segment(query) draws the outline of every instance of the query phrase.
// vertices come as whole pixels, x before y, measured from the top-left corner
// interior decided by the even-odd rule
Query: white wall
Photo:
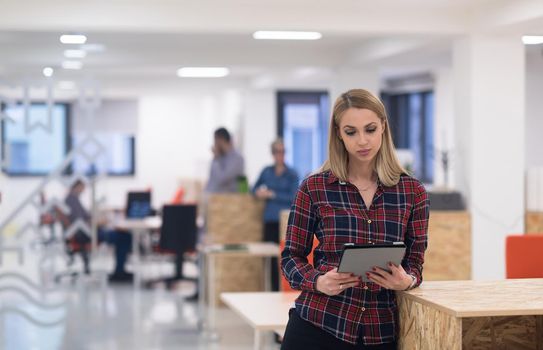
[[[434,72],[435,83],[434,88],[434,144],[435,148],[434,167],[434,185],[436,190],[447,186],[453,189],[455,188],[454,166],[459,161],[455,146],[455,122],[454,99],[453,76],[452,69],[448,68],[443,68]],[[442,158],[440,152],[444,150],[449,151],[449,160],[448,183],[445,183],[445,175],[441,163]]]
[[[256,181],[258,176],[264,167],[273,163],[270,147],[277,134],[277,126],[276,95],[275,90],[269,89],[259,90],[246,91],[244,95],[243,127],[244,143],[243,153],[245,160],[246,171],[251,187]]]
[[[526,54],[526,127],[525,152],[526,168],[539,167],[543,167],[543,99],[541,95],[543,91],[543,56],[540,50]]]
[[[543,55],[539,46],[535,47],[527,47],[526,62],[526,119],[525,158],[527,174],[526,179],[526,210],[531,211],[543,211],[543,136],[543,100],[540,95],[543,90]]]
[[[461,39],[455,47],[455,98],[456,143],[462,151],[460,162],[456,164],[463,188],[469,196],[469,207],[472,217],[472,278],[477,279],[500,279],[505,277],[505,236],[514,233],[523,232],[524,222],[524,178],[525,86],[525,65],[524,48],[517,36],[492,36],[472,36]]]

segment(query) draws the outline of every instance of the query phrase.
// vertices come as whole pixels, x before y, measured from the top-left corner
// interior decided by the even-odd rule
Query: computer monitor
[[[125,211],[126,218],[134,219],[139,218],[143,218],[151,215],[151,191],[146,191],[144,192],[128,192],[127,198],[126,213]]]

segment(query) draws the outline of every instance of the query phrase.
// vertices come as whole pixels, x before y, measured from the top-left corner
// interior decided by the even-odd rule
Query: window
[[[327,152],[327,146],[329,115],[329,100],[327,92],[278,92],[278,129],[279,136],[283,137],[286,150],[286,162],[296,170],[300,178],[304,178],[319,168],[326,158]]]
[[[432,183],[434,176],[434,144],[433,135],[434,103],[434,96],[433,91],[427,91],[423,92],[394,94],[390,93],[383,93],[381,96],[387,110],[392,134],[396,148],[401,149],[408,149],[413,156],[412,170],[415,176],[422,181],[428,183]]]
[[[98,142],[92,142],[86,134],[76,134],[73,139],[73,144],[75,148],[82,143],[82,152],[91,156],[91,161],[83,155],[76,155],[73,162],[72,167],[74,172],[90,175],[96,173],[116,176],[135,175],[135,140],[134,136],[125,134],[101,132],[93,134],[93,138]],[[99,154],[96,158],[92,159],[94,154]],[[104,152],[99,153],[102,147]]]
[[[28,120],[25,121],[25,107],[20,104],[3,107],[3,112],[14,121],[2,119],[2,149],[3,171],[9,175],[21,176],[30,175],[45,175],[60,166],[70,148],[69,132],[70,128],[70,110],[68,104],[54,104],[51,119],[49,121],[47,105],[43,103],[33,103],[29,106],[28,115]]]

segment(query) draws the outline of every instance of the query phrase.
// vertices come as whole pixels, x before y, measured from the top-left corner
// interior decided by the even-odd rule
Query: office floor
[[[219,309],[217,315],[217,329],[220,337],[218,341],[212,341],[197,330],[198,311],[196,302],[184,299],[195,291],[195,285],[190,282],[182,282],[176,291],[169,291],[160,286],[153,289],[135,290],[132,284],[108,284],[106,289],[102,289],[99,278],[92,276],[79,283],[72,284],[68,278],[58,285],[47,285],[56,290],[49,292],[47,300],[42,298],[23,283],[16,283],[0,277],[0,349],[13,350],[54,350],[58,349],[75,350],[87,350],[147,349],[151,350],[174,349],[253,349],[253,331],[241,318],[226,308]],[[40,266],[40,254],[25,254],[24,266],[19,265],[14,258],[5,258],[0,269],[0,274],[12,271],[16,271],[36,281],[36,266]],[[102,254],[93,260],[93,269],[108,268],[112,265],[110,254]],[[271,333],[264,338],[265,350],[279,349],[279,345],[274,343]],[[150,274],[171,270],[172,266],[165,266],[163,261],[160,267],[152,267]],[[34,294],[34,300],[47,301],[45,304],[57,306],[47,308],[39,307],[28,298]],[[5,286],[15,284],[26,290],[27,296]],[[186,264],[187,273],[196,273],[195,265]],[[20,309],[23,313],[8,311],[12,308]]]

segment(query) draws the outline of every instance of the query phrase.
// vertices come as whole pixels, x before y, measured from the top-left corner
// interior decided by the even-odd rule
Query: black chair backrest
[[[143,218],[151,215],[151,192],[147,191],[143,191],[141,192],[128,192],[127,198],[126,211],[126,218]]]
[[[164,205],[162,212],[162,222],[159,246],[159,248],[173,251],[178,254],[195,249],[197,236],[196,217],[196,205]]]

